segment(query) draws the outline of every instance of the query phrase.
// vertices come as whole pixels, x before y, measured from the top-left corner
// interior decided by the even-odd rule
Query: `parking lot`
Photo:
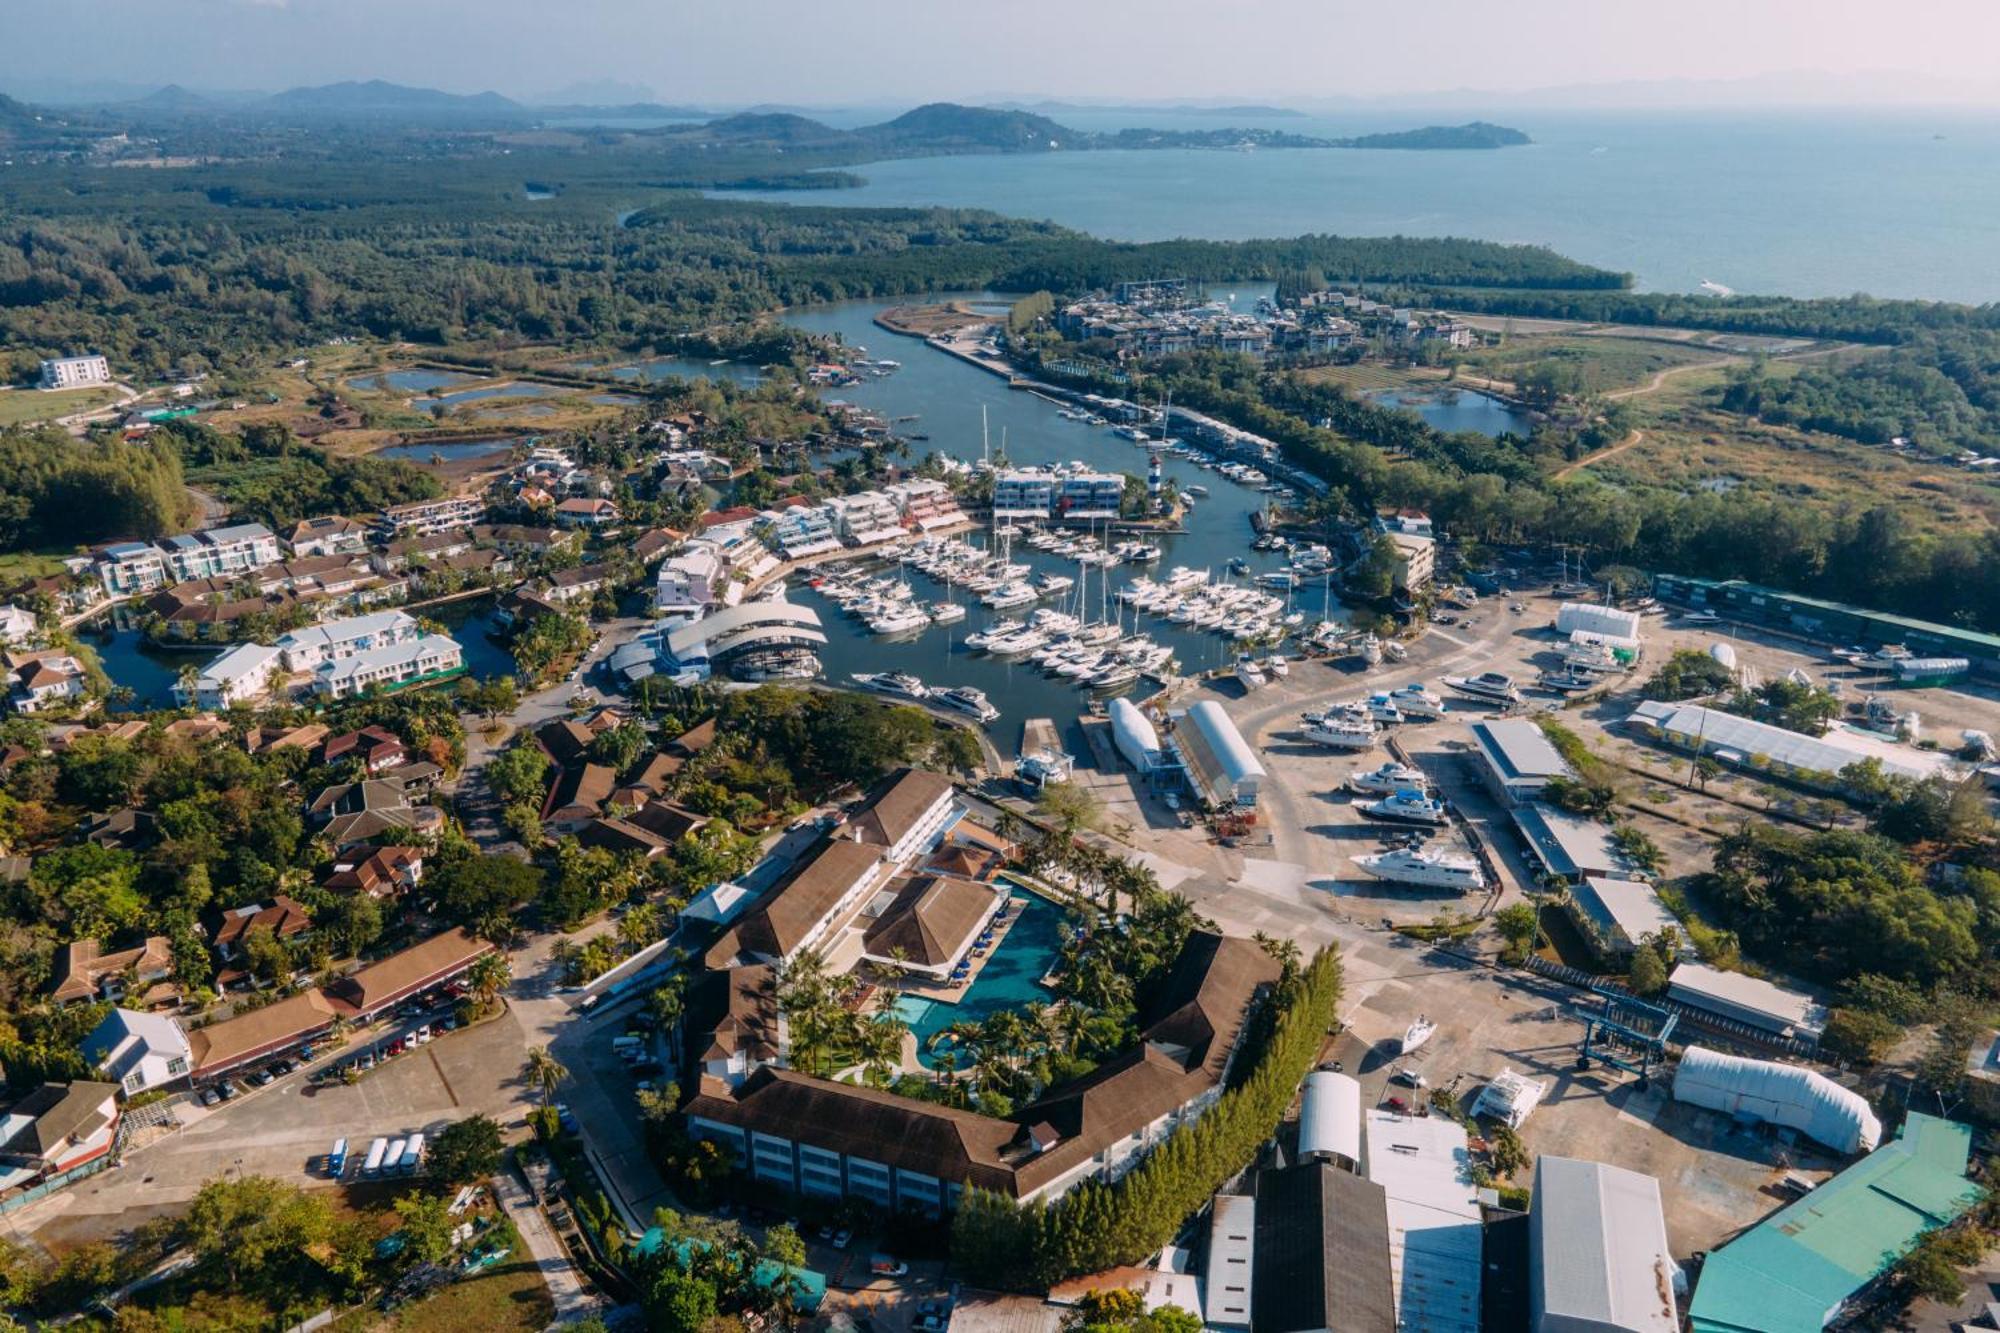
[[[331,1186],[324,1173],[324,1156],[338,1137],[349,1141],[348,1179],[356,1178],[371,1139],[433,1133],[452,1121],[480,1112],[518,1129],[528,1103],[521,1081],[523,1034],[511,1010],[470,1027],[438,1035],[414,1051],[383,1062],[352,1085],[335,1081],[314,1082],[300,1070],[262,1087],[244,1087],[235,1098],[208,1110],[191,1101],[177,1108],[184,1125],[128,1152],[121,1167],[88,1179],[6,1219],[7,1229],[32,1233],[44,1243],[64,1244],[111,1237],[158,1213],[183,1206],[207,1179],[220,1175],[268,1175],[306,1185]],[[340,1058],[349,1060],[369,1047],[355,1044]]]

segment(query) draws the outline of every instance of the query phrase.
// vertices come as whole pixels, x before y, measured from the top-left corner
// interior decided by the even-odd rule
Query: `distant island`
[[[1333,141],[1332,146],[1361,149],[1446,150],[1486,150],[1531,144],[1531,138],[1521,130],[1481,121],[1455,126],[1431,126],[1405,131],[1377,133]]]

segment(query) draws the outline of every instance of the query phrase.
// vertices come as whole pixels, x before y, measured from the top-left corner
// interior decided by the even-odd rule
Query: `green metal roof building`
[[[1672,575],[1657,575],[1654,580],[1654,592],[1662,601],[1713,611],[1728,619],[1769,626],[1825,644],[1906,645],[1919,657],[1963,657],[1970,660],[1974,673],[2000,676],[2000,636],[1800,595],[1737,580],[1717,581]]]
[[[1912,1112],[1895,1139],[1707,1257],[1689,1310],[1693,1333],[1818,1333],[1852,1295],[1881,1274],[1925,1232],[1959,1217],[1977,1197],[1978,1189],[1966,1176],[1973,1131],[1967,1126]]]

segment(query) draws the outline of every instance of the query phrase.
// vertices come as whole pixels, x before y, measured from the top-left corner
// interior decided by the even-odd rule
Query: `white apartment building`
[[[663,563],[657,576],[654,601],[656,610],[669,615],[698,615],[708,608],[721,602],[729,581],[727,565],[713,550],[702,547],[671,558]]]
[[[949,486],[942,481],[924,478],[895,484],[888,488],[888,493],[898,502],[905,520],[921,532],[964,522],[965,516]]]
[[[41,360],[40,366],[40,388],[45,389],[63,389],[110,383],[112,379],[106,358],[100,354]]]
[[[485,515],[486,505],[479,497],[467,495],[415,502],[392,507],[384,511],[377,523],[377,531],[386,536],[410,536],[466,526],[480,521]]]
[[[33,613],[18,605],[0,606],[0,643],[17,644],[32,638],[39,632],[38,621]]]
[[[322,664],[315,677],[315,690],[333,699],[356,697],[375,687],[395,687],[426,682],[454,675],[464,670],[461,645],[446,635],[428,635],[409,641],[371,649]]]
[[[293,631],[280,637],[277,646],[283,653],[285,670],[296,673],[314,670],[325,664],[379,649],[412,641],[422,636],[422,630],[416,619],[403,610],[390,610],[330,622]]]
[[[231,649],[207,664],[196,680],[192,691],[177,683],[172,690],[176,699],[183,706],[194,704],[204,709],[219,710],[262,697],[267,692],[282,663],[282,650],[276,646],[248,643]]]
[[[280,558],[279,544],[274,534],[261,523],[246,523],[165,538],[158,544],[165,554],[167,571],[175,583],[215,578],[229,578],[277,563]]]
[[[302,520],[294,525],[286,536],[285,542],[295,558],[342,554],[358,554],[366,549],[367,530],[365,526],[345,516],[331,515]]]
[[[881,491],[869,491],[853,495],[833,498],[827,501],[825,506],[841,536],[848,541],[865,546],[896,540],[904,535],[901,510],[895,498]]]
[[[108,592],[114,595],[125,595],[150,591],[163,586],[168,580],[165,555],[159,548],[147,543],[121,542],[105,547],[97,556],[95,566],[99,579]]]

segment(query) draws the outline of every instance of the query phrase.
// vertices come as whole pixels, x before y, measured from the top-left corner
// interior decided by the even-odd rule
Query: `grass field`
[[[97,386],[88,388],[54,391],[44,391],[32,389],[12,389],[0,391],[0,427],[37,423],[102,406],[117,400],[124,395],[117,388],[110,386]]]
[[[1363,393],[1378,390],[1401,388],[1419,384],[1433,384],[1442,380],[1444,372],[1432,368],[1391,366],[1369,363],[1320,367],[1303,371],[1303,378],[1314,382],[1338,384],[1352,393]]]
[[[1514,336],[1499,346],[1475,350],[1463,359],[1468,370],[1498,379],[1510,379],[1526,367],[1546,362],[1577,368],[1586,392],[1604,392],[1647,385],[1658,372],[1724,359],[1725,354],[1714,349],[1646,339],[1586,335]]]
[[[554,1303],[534,1262],[508,1263],[471,1279],[459,1281],[424,1299],[386,1315],[374,1310],[354,1312],[332,1325],[329,1333],[527,1333],[547,1327],[554,1314]]]

